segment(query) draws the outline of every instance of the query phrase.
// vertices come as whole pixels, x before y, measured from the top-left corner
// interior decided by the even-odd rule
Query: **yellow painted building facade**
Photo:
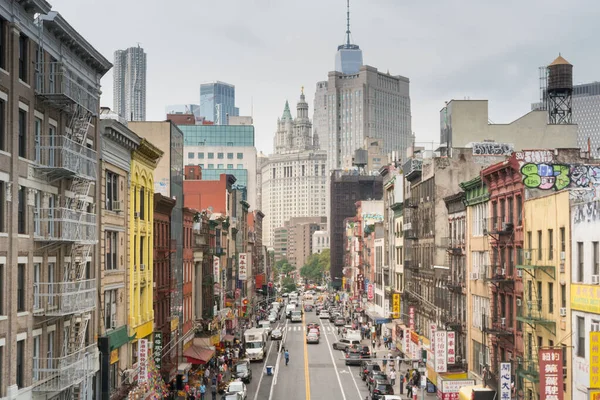
[[[153,299],[153,247],[154,181],[153,172],[164,153],[144,138],[137,149],[132,152],[130,194],[131,207],[129,209],[129,240],[131,248],[129,262],[129,294],[128,298],[129,306],[129,335],[135,337],[132,348],[132,355],[137,348],[137,339],[147,338],[151,339],[154,322]]]
[[[517,369],[517,374],[522,380],[525,398],[538,398],[539,367],[538,352],[540,348],[557,347],[563,349],[563,356],[567,361],[568,367],[571,363],[572,330],[569,318],[571,314],[570,304],[571,250],[570,241],[571,235],[569,191],[561,191],[550,195],[525,201],[524,206],[524,242],[522,254],[518,255],[517,268],[522,277],[523,287],[523,298],[521,306],[517,310],[517,319],[519,327],[523,331],[524,355],[522,362]],[[564,398],[569,400],[571,392],[571,368],[565,368]]]

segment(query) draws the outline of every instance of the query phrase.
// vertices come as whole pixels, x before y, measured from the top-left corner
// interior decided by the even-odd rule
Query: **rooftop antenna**
[[[350,43],[350,32],[351,34],[350,27],[350,8],[349,1],[351,0],[347,0],[347,29],[346,33],[347,37],[347,43],[346,43],[349,47]]]

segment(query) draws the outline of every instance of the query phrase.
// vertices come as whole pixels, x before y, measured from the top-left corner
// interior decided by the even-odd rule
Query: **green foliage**
[[[330,268],[330,262],[329,251],[328,249],[319,254],[312,254],[308,259],[306,263],[300,270],[300,275],[304,278],[311,281],[321,284],[323,280],[324,274],[328,272]]]
[[[282,290],[285,294],[286,293],[292,292],[296,290],[296,284],[293,278],[289,277],[285,277],[282,282]]]
[[[283,273],[286,277],[290,272],[294,272],[296,270],[294,266],[290,264],[289,263],[287,259],[284,259],[277,261],[273,267],[273,272],[274,276],[278,276]]]

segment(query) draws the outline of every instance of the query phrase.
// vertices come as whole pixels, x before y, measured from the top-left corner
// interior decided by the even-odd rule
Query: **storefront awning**
[[[188,372],[191,368],[192,364],[190,363],[180,363],[178,366],[178,374],[184,374]]]
[[[391,322],[391,318],[386,318],[382,316],[374,311],[367,311],[366,313],[369,318],[376,324],[383,324]]]
[[[126,324],[120,327],[107,334],[109,338],[110,351],[112,351],[119,348],[130,341],[136,338],[134,334],[132,337],[128,336],[127,328]]]
[[[192,345],[188,349],[184,351],[184,355],[189,363],[196,364],[206,364],[214,356],[215,352],[214,350],[207,348],[203,348],[198,346]]]
[[[232,335],[225,335],[223,339],[224,342],[233,342],[234,340],[234,336]]]

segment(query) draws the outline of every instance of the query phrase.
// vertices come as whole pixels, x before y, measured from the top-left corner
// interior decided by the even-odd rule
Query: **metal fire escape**
[[[519,361],[517,368],[517,374],[523,381],[523,390],[536,394],[539,381],[539,369],[538,356],[539,346],[536,340],[538,336],[538,328],[544,328],[554,336],[556,332],[556,322],[548,316],[547,311],[548,304],[544,304],[540,294],[542,274],[546,274],[552,280],[556,280],[556,270],[554,264],[554,249],[533,249],[529,248],[520,250],[517,268],[518,274],[523,277],[524,296],[521,306],[517,308],[517,320],[523,324],[525,348],[524,359]],[[564,263],[564,253],[561,253],[561,258]]]
[[[93,343],[86,347],[87,328],[96,307],[96,283],[88,268],[93,249],[97,241],[97,224],[93,201],[93,190],[97,177],[97,156],[95,151],[88,147],[87,136],[91,120],[98,110],[98,98],[97,89],[87,84],[62,62],[46,62],[38,55],[36,66],[35,92],[38,100],[47,106],[59,110],[69,121],[66,127],[58,126],[36,140],[36,168],[38,176],[50,183],[62,181],[68,189],[61,196],[45,200],[38,212],[34,215],[36,230],[34,238],[40,248],[56,250],[60,256],[57,260],[56,276],[63,278],[38,284],[34,291],[34,317],[63,319],[63,343],[60,357],[41,359],[34,363],[34,373],[38,377],[33,390],[40,393],[60,393],[60,399],[91,399],[93,375],[99,370],[99,359],[97,346]],[[43,42],[40,25],[40,44]],[[43,55],[42,45],[39,51]]]

